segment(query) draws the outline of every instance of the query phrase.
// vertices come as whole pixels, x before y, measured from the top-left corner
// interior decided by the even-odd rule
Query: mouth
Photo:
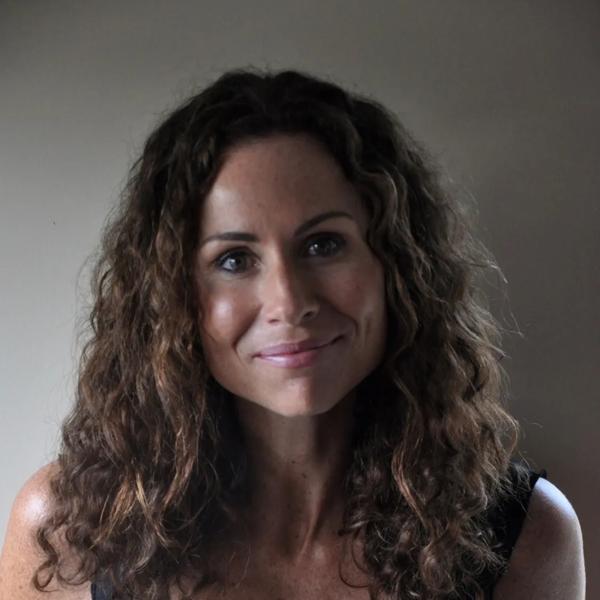
[[[319,338],[309,338],[299,341],[282,342],[265,348],[256,354],[255,356],[264,357],[278,355],[286,355],[293,354],[320,348],[329,344],[337,338],[327,338],[329,339]]]
[[[331,341],[319,345],[301,349],[289,347],[284,349],[285,351],[278,350],[278,348],[271,349],[266,353],[258,354],[256,357],[276,367],[289,368],[300,368],[312,366],[329,354],[330,349],[340,341],[343,336],[338,336]]]

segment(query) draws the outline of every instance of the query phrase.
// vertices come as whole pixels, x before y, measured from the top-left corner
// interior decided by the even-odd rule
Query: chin
[[[295,393],[291,390],[283,394],[281,390],[278,392],[267,396],[268,400],[263,397],[261,399],[245,398],[247,402],[250,402],[283,417],[308,417],[315,416],[326,413],[338,405],[344,395],[323,397],[322,395]]]
[[[318,406],[292,403],[288,403],[288,405],[283,407],[279,406],[272,407],[268,407],[271,411],[276,413],[281,416],[290,418],[297,417],[310,417],[325,413],[331,410],[332,406]]]
[[[312,389],[308,390],[304,389],[288,389],[287,393],[282,394],[281,392],[272,395],[273,400],[268,402],[266,408],[283,416],[290,417],[310,417],[324,414],[342,406],[346,400],[350,400],[352,395],[349,391],[343,390],[336,391],[332,390],[325,391],[321,388],[320,393]]]

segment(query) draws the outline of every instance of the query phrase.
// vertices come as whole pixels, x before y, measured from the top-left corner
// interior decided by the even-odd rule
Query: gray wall
[[[85,312],[87,271],[83,262],[96,246],[104,218],[117,196],[128,166],[150,128],[164,110],[229,67],[250,65],[307,69],[374,96],[393,108],[450,172],[458,188],[478,201],[482,235],[500,262],[508,281],[510,303],[499,295],[493,303],[509,324],[515,319],[524,335],[507,337],[508,370],[512,378],[512,408],[524,426],[523,450],[563,490],[575,507],[582,523],[587,556],[589,597],[600,597],[600,583],[594,570],[600,559],[598,500],[600,496],[599,385],[595,370],[600,337],[598,317],[598,209],[600,130],[600,5],[595,1],[482,2],[474,1],[284,2],[261,0],[250,2],[80,2],[26,0],[0,3],[0,335],[2,339],[0,361],[0,532],[4,530],[12,498],[26,477],[54,455],[59,424],[71,401],[77,354],[74,325]]]

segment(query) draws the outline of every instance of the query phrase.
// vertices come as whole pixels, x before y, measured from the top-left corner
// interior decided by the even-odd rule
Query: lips
[[[332,337],[326,340],[312,338],[296,342],[291,342],[281,343],[265,348],[255,355],[261,357],[267,357],[291,355],[319,348],[327,345],[333,341]]]
[[[328,364],[336,356],[331,350],[343,336],[339,336],[329,341],[318,340],[312,339],[299,342],[279,344],[264,349],[261,353],[256,355],[257,359],[266,363],[273,367],[287,369],[302,369],[316,366],[318,364]]]

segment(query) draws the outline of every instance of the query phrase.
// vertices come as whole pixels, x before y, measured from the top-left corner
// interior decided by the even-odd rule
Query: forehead
[[[305,134],[290,135],[280,134],[246,142],[230,150],[210,190],[200,206],[201,230],[206,233],[232,225],[257,227],[271,225],[278,222],[295,222],[329,210],[344,210],[351,213],[359,222],[365,218],[359,195],[355,187],[346,178],[339,164],[320,142]]]

